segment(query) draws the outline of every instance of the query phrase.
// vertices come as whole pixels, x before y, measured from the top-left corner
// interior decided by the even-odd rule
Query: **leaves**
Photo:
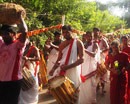
[[[90,31],[94,28],[92,27],[97,27],[101,28],[102,31],[108,32],[121,28],[121,25],[125,23],[125,22],[121,20],[121,19],[110,14],[107,9],[107,6],[102,5],[98,4],[99,7],[100,5],[100,8],[97,7],[97,4],[96,2],[87,2],[87,0],[0,0],[1,4],[3,2],[13,2],[21,5],[26,9],[27,13],[27,15],[26,22],[29,28],[29,30],[39,29],[40,28],[52,26],[59,24],[61,24],[62,19],[62,15],[65,15],[65,24],[71,24],[74,28],[82,31],[86,31],[90,30]],[[45,33],[41,34],[35,38],[40,42],[42,42],[39,44],[41,44],[45,43],[41,40],[45,40],[48,36],[52,36],[54,34],[49,34],[53,32],[54,31],[50,31],[50,33]]]

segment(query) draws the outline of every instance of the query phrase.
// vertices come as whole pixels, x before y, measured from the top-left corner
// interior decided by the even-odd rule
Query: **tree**
[[[130,15],[130,1],[128,0],[121,0],[115,3],[111,2],[110,1],[107,5],[105,9],[104,6],[106,5],[99,3],[99,9],[102,10],[102,8],[106,10],[110,9],[114,7],[118,7],[122,9],[123,11],[123,13],[121,19],[125,20],[127,23],[127,27],[130,27],[130,17],[129,19]]]
[[[93,28],[94,27],[98,27],[102,29],[102,31],[109,32],[117,29],[120,28],[122,23],[125,23],[118,17],[116,17],[109,13],[106,7],[104,6],[100,6],[95,2],[88,2],[85,0],[44,0],[4,0],[0,0],[1,4],[3,2],[11,2],[16,3],[21,5],[26,9],[27,13],[27,15],[26,22],[29,28],[29,30],[39,29],[40,28],[52,26],[59,24],[61,24],[62,16],[63,15],[65,15],[65,24],[71,24],[72,26],[73,27],[78,30],[86,31],[90,30],[90,32]],[[38,36],[34,36],[36,37],[31,39],[33,39],[42,45],[45,41],[47,37],[52,36],[53,36],[53,32],[56,30],[52,30],[41,34]]]

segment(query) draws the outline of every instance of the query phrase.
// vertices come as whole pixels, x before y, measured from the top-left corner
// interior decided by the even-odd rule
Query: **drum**
[[[35,84],[36,83],[34,78],[30,71],[30,70],[25,67],[23,67],[22,72],[23,79],[22,80],[21,86],[23,91],[30,90],[28,89],[32,88]]]
[[[75,104],[77,100],[78,97],[78,93],[75,87],[74,86],[73,82],[66,77],[62,76],[57,76],[59,77],[56,77],[50,80],[49,83],[49,89],[52,95],[55,97],[59,104]]]
[[[106,67],[103,61],[101,64],[98,64],[97,69],[97,77],[102,77],[107,71]]]

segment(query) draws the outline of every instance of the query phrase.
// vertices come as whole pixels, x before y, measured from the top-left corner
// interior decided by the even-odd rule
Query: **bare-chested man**
[[[109,47],[108,43],[105,37],[103,37],[103,36],[100,29],[98,28],[93,28],[94,41],[97,42],[100,48],[101,60],[101,64],[103,62],[104,64],[105,60],[105,56],[106,57],[108,53]],[[105,89],[104,91],[105,85],[106,80],[107,82],[107,78],[108,76],[106,72],[100,79],[101,79],[97,87],[97,92],[100,87],[100,83],[102,88],[102,93],[105,93]]]
[[[69,78],[74,82],[75,87],[78,87],[80,83],[81,79],[80,81],[80,74],[81,70],[77,68],[79,67],[79,65],[83,63],[84,59],[83,58],[83,44],[80,40],[76,39],[75,40],[72,36],[72,30],[71,26],[67,25],[66,25],[62,27],[62,34],[63,36],[66,40],[60,44],[59,49],[59,53],[58,58],[55,64],[50,72],[50,75],[56,74],[54,73],[56,72],[58,67],[60,66],[60,72],[56,73],[60,75],[66,74],[64,75],[68,77]]]
[[[29,69],[31,73],[35,80],[35,83],[30,89],[23,91],[22,88],[20,94],[19,99],[19,103],[17,104],[33,104],[31,103],[35,104],[33,103],[37,104],[38,102],[38,87],[39,89],[38,80],[39,64],[40,59],[40,55],[39,50],[34,44],[34,42],[30,42],[29,45],[29,46],[26,50],[28,51],[25,51],[23,58],[23,63],[24,63],[23,67],[26,67],[28,71]]]
[[[97,63],[100,56],[100,52],[98,44],[92,40],[93,38],[92,33],[88,31],[89,32],[86,32],[87,45],[86,43],[85,47],[84,62],[82,65],[82,72],[81,70],[82,79],[83,83],[80,86],[80,104],[95,104],[96,102],[96,83],[97,85],[96,80],[96,75]]]

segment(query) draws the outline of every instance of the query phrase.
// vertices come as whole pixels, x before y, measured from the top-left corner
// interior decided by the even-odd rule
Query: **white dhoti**
[[[80,85],[81,81],[80,75],[81,71],[81,68],[77,67],[70,69],[67,71],[66,72],[65,76],[67,76],[70,80],[74,82],[74,85],[77,89]]]
[[[19,103],[17,104],[37,104],[38,102],[38,84],[36,83],[32,88],[26,91],[21,90],[20,92],[19,99]]]
[[[52,78],[53,77],[49,75],[49,73],[54,65],[58,57],[58,51],[57,50],[53,48],[50,53],[48,57],[47,66],[47,74],[48,80]]]
[[[94,76],[88,79],[83,83],[80,85],[80,92],[79,96],[80,96],[79,100],[79,104],[89,104],[96,103],[96,87],[97,83],[96,85],[96,79],[95,78],[97,77]]]
[[[26,91],[24,91],[21,89],[19,97],[19,100],[18,104],[37,104],[38,102],[38,86],[39,88],[38,82],[38,78],[37,74],[39,70],[39,65],[35,65],[37,64],[34,62],[28,62],[30,61],[26,62],[27,67],[28,67],[32,74],[34,78],[36,83],[35,84],[32,88]],[[35,69],[36,68],[38,69]]]
[[[84,63],[82,65],[81,75],[87,77],[85,76],[89,76],[88,80],[87,78],[86,81],[83,83],[81,83],[80,87],[79,98],[80,96],[79,100],[79,104],[89,104],[96,103],[96,88],[97,84],[96,75],[94,75],[90,73],[94,73],[96,74],[97,64],[99,56],[100,58],[100,54],[98,51],[95,57],[93,57],[89,56],[86,52],[84,55]],[[88,51],[92,52],[93,46],[93,44],[87,48]]]

